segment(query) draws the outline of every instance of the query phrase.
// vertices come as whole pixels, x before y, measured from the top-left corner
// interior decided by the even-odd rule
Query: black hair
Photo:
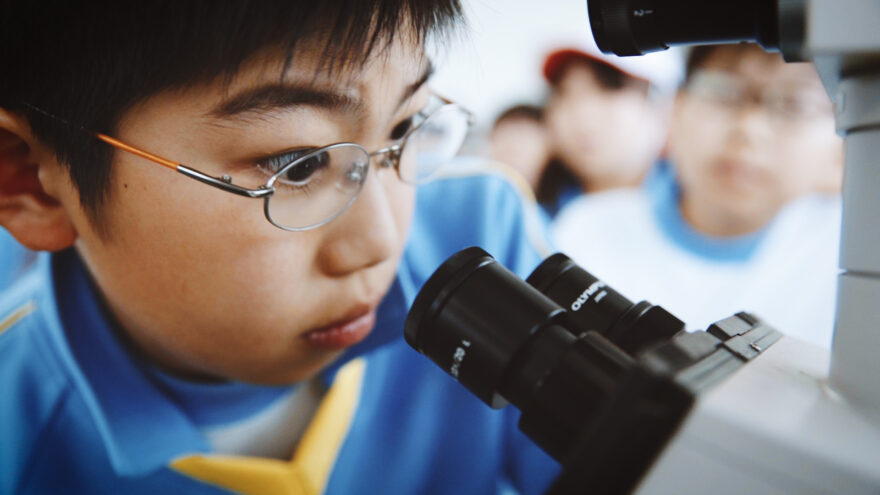
[[[545,167],[540,177],[537,185],[535,191],[536,200],[546,209],[551,216],[555,216],[559,209],[558,199],[565,188],[572,184],[576,184],[580,188],[580,181],[570,170],[563,161],[557,158],[551,158]]]
[[[719,45],[701,45],[699,46],[695,46],[689,49],[685,66],[685,83],[691,80],[694,73],[699,70],[712,53]]]
[[[586,57],[572,57],[554,76],[550,81],[552,88],[556,89],[564,78],[566,72],[573,66],[581,66],[586,67],[592,71],[601,87],[607,90],[621,90],[637,82],[637,79],[606,63]]]
[[[727,50],[732,50],[740,53],[749,51],[760,47],[756,43],[742,42],[743,43],[727,44],[699,45],[691,47],[688,52],[685,65],[685,85],[690,81],[694,73],[701,69],[714,52],[722,49]]]
[[[163,91],[222,79],[230,80],[250,56],[263,49],[280,48],[290,64],[298,42],[323,40],[322,67],[338,67],[365,61],[371,53],[390,43],[408,25],[420,44],[432,33],[444,33],[461,18],[460,0],[256,0],[149,0],[132,2],[109,0],[59,2],[0,0],[0,63],[4,64],[0,81],[0,107],[25,115],[37,139],[54,150],[58,160],[68,168],[73,183],[79,192],[82,206],[96,220],[109,190],[113,149],[82,132],[83,128],[112,135],[120,119],[133,105]],[[61,118],[53,119],[36,110],[34,106]]]
[[[544,118],[544,112],[542,107],[534,105],[524,104],[519,104],[510,107],[503,111],[494,121],[493,128],[502,123],[513,120],[526,120],[538,123],[542,123]]]

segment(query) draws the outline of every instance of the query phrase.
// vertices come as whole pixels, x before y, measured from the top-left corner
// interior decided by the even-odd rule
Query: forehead
[[[338,96],[337,102],[353,108],[367,103],[369,99],[381,97],[383,93],[394,93],[416,82],[422,82],[430,71],[430,64],[421,45],[399,38],[376,49],[367,57],[339,57],[325,52],[320,45],[303,44],[290,57],[279,50],[270,49],[257,54],[219,88],[221,97],[227,100],[254,88],[269,87],[308,88]],[[226,108],[230,113],[236,108]]]
[[[298,117],[309,118],[309,128],[294,128],[298,131],[332,129],[350,134],[384,123],[402,109],[417,90],[424,87],[430,65],[421,46],[399,39],[373,52],[368,59],[332,66],[322,52],[301,45],[291,59],[280,49],[268,49],[252,56],[231,77],[160,93],[135,105],[123,115],[117,132],[123,136],[130,126],[147,123],[156,128],[157,139],[167,135],[169,126],[173,126],[181,136],[197,141],[209,135],[238,132],[242,135],[266,134],[265,129],[279,129],[283,123],[288,134]],[[161,132],[159,123],[164,123],[165,133]]]
[[[520,115],[511,116],[499,121],[494,125],[493,130],[517,128],[515,129],[524,128],[543,128],[543,123],[531,117]]]
[[[734,45],[715,48],[698,68],[706,70],[721,70],[734,74],[747,82],[760,86],[778,84],[807,85],[821,87],[821,82],[811,63],[786,63],[779,54],[766,52],[757,46],[749,45]]]
[[[576,58],[569,61],[559,70],[559,74],[557,78],[557,84],[563,84],[567,81],[586,78],[598,79],[598,71],[603,70],[618,72],[617,70],[609,66],[600,65],[600,63],[586,58]]]

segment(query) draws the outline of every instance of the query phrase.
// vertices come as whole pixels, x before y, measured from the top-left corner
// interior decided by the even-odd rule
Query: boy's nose
[[[738,109],[736,113],[730,116],[729,126],[731,139],[744,143],[751,144],[761,144],[773,139],[774,133],[774,117],[758,104],[747,104]]]
[[[403,235],[395,221],[394,208],[402,205],[392,204],[392,198],[386,193],[385,182],[389,180],[396,180],[393,170],[382,170],[374,164],[359,196],[347,211],[338,218],[324,227],[329,231],[319,252],[319,265],[326,274],[334,276],[343,276],[378,264],[392,257]]]

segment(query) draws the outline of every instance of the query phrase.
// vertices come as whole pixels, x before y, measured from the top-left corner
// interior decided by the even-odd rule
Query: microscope
[[[880,0],[588,0],[591,29],[601,50],[623,56],[635,56],[677,45],[754,41],[768,50],[780,51],[787,62],[813,61],[836,108],[837,131],[845,138],[846,157],[840,267],[834,337],[831,352],[792,338],[745,311],[718,321],[704,331],[685,332],[683,322],[663,309],[644,301],[635,304],[560,253],[547,259],[523,282],[479,248],[468,248],[452,256],[434,273],[417,296],[406,321],[405,336],[409,344],[435,362],[490,407],[500,408],[510,403],[522,412],[519,428],[564,467],[548,493],[729,494],[880,494],[880,113]]]

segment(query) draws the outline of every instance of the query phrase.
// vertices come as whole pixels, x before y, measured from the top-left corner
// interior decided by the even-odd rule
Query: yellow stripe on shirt
[[[359,401],[366,365],[363,357],[349,362],[339,370],[330,389],[325,396],[305,433],[291,461],[255,457],[214,455],[206,454],[185,456],[172,461],[171,467],[181,473],[204,482],[247,495],[316,495],[324,492],[334,464],[353,421]]]
[[[15,310],[0,321],[0,335],[18,322],[35,311],[38,307],[34,301],[29,301]]]

